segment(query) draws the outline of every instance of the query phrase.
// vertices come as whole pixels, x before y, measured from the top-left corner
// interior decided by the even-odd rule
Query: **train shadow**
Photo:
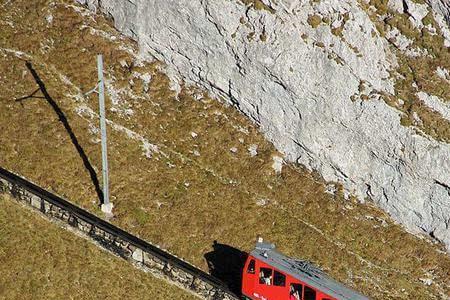
[[[215,240],[212,246],[213,250],[204,255],[208,265],[210,274],[225,283],[231,291],[238,295],[241,294],[242,271],[248,255],[247,253],[226,244],[221,244],[216,241]]]
[[[21,102],[28,99],[35,98],[41,99],[45,99],[52,108],[57,115],[60,121],[64,127],[68,134],[82,161],[84,166],[88,172],[90,176],[91,180],[93,184],[100,203],[103,203],[103,192],[100,187],[99,181],[97,175],[84,150],[80,144],[69,123],[67,118],[64,113],[58,105],[56,101],[50,96],[44,83],[39,76],[37,72],[33,67],[31,63],[27,61],[26,66],[32,75],[35,81],[38,86],[38,88],[29,95],[21,98],[15,99],[16,102]],[[35,96],[40,91],[43,96]]]

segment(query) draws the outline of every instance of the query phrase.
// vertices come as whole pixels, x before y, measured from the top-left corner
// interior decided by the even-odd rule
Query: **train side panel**
[[[249,255],[243,269],[242,280],[242,294],[247,298],[253,300],[338,300],[329,296],[314,288],[307,285],[286,273],[280,271],[250,255]]]

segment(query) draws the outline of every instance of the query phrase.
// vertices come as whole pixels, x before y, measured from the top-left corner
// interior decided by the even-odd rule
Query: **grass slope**
[[[0,195],[0,299],[122,299],[126,298],[137,299],[199,299],[179,288],[136,269],[125,261],[99,249],[96,245],[63,229],[16,203],[4,195]]]

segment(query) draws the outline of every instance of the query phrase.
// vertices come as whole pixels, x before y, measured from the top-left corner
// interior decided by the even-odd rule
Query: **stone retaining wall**
[[[68,226],[86,238],[95,241],[97,245],[129,261],[139,268],[156,276],[166,279],[180,287],[192,292],[203,299],[226,300],[238,299],[233,295],[221,290],[208,282],[188,272],[182,268],[160,258],[156,255],[138,247],[120,237],[105,231],[86,220],[76,216],[71,212],[53,203],[30,192],[26,189],[5,179],[0,177],[0,193],[9,194],[19,202],[39,211],[51,220],[56,220],[63,223],[64,227]]]

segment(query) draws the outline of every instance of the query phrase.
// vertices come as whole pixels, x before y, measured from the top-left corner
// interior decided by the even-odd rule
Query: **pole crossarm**
[[[98,89],[99,87],[100,81],[98,81],[94,88],[83,94],[85,96],[87,96],[91,94],[92,93],[100,94],[99,93]]]

